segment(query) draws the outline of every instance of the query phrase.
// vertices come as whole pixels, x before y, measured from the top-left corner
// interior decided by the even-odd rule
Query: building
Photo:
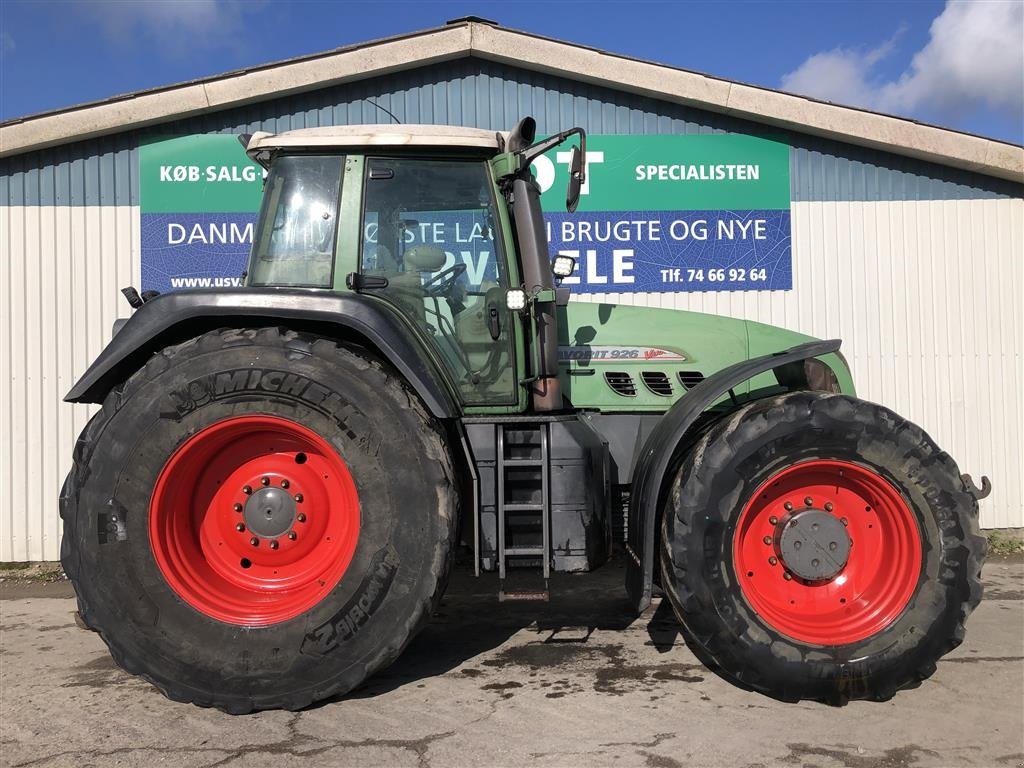
[[[455,124],[507,131],[523,114],[537,117],[539,134],[579,124],[591,135],[593,148],[640,146],[656,146],[650,135],[750,137],[785,146],[782,172],[788,180],[789,197],[766,207],[784,210],[787,225],[778,275],[756,286],[726,282],[699,290],[606,283],[613,293],[592,282],[578,300],[606,300],[704,311],[764,321],[825,338],[841,337],[862,396],[883,403],[926,428],[969,474],[991,476],[995,491],[981,505],[984,528],[1024,527],[1024,389],[1021,358],[1024,312],[1024,149],[1015,145],[703,75],[507,29],[470,17],[433,29],[11,121],[0,125],[0,290],[5,318],[0,346],[0,561],[56,560],[61,532],[56,502],[76,438],[91,411],[60,400],[109,339],[112,322],[130,311],[118,291],[124,285],[166,286],[168,263],[151,246],[155,226],[166,244],[222,237],[236,261],[245,250],[245,221],[258,194],[258,179],[244,177],[244,159],[226,178],[244,184],[216,207],[221,227],[197,239],[158,218],[170,211],[199,212],[147,190],[145,167],[165,149],[177,158],[169,137],[278,131],[323,125],[386,122],[390,112],[401,122]],[[167,161],[164,180],[174,181],[175,168]]]

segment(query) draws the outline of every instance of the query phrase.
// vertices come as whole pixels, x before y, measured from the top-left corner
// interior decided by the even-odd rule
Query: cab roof
[[[499,151],[499,133],[488,130],[455,126],[412,124],[367,124],[365,125],[336,126],[301,129],[275,134],[259,132],[252,135],[247,143],[246,152],[255,159],[261,151],[288,148],[299,149],[341,147],[388,147],[425,146],[451,148],[482,148],[495,152]]]

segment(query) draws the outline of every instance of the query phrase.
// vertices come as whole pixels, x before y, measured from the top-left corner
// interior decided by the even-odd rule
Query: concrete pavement
[[[857,702],[840,709],[814,704],[786,705],[731,686],[699,663],[678,636],[667,605],[632,620],[624,602],[621,563],[589,577],[562,577],[552,586],[557,596],[546,606],[496,603],[494,581],[458,571],[437,616],[397,663],[350,696],[300,713],[274,712],[238,717],[170,702],[146,683],[116,669],[97,635],[76,628],[67,584],[30,588],[0,585],[0,762],[4,766],[314,766],[651,766],[804,766],[824,768],[898,768],[902,766],[1024,766],[1024,559],[992,561],[985,568],[986,597],[968,624],[967,642],[942,661],[934,678],[884,704]]]

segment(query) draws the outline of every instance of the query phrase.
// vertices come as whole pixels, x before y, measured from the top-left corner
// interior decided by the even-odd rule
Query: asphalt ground
[[[875,768],[1024,765],[1024,558],[993,560],[985,568],[986,597],[969,622],[966,642],[939,663],[937,673],[922,685],[881,704],[857,702],[838,709],[816,704],[788,705],[733,687],[700,664],[682,641],[667,606],[655,606],[639,619],[630,616],[622,588],[622,565],[614,562],[594,575],[557,578],[550,604],[498,604],[494,580],[458,570],[438,614],[397,663],[350,696],[298,713],[268,712],[238,717],[171,702],[146,683],[116,669],[98,635],[76,628],[68,584],[0,584],[0,763],[4,766],[322,766],[649,766],[653,768],[700,766]]]

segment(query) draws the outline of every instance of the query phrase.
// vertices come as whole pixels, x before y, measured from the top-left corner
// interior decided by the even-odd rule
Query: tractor
[[[508,133],[447,126],[397,125],[329,127],[241,137],[249,156],[267,171],[243,288],[126,294],[135,309],[65,399],[100,406],[78,440],[61,496],[62,563],[76,590],[81,620],[102,636],[118,666],[149,681],[174,700],[240,713],[298,708],[351,691],[395,659],[437,607],[458,550],[479,572],[497,572],[502,600],[545,600],[551,572],[588,572],[602,566],[621,537],[628,599],[639,615],[658,593],[671,603],[687,641],[701,659],[738,685],[784,701],[884,700],[932,675],[939,658],[963,641],[965,619],[980,600],[985,541],[978,531],[978,488],[923,430],[880,405],[857,398],[841,345],[750,321],[690,312],[568,300],[574,258],[550,254],[533,162],[560,144],[572,146],[566,208],[574,211],[585,175],[586,133],[578,127],[538,140],[534,119],[525,117]],[[438,244],[438,227],[455,230],[471,250],[461,259]]]

